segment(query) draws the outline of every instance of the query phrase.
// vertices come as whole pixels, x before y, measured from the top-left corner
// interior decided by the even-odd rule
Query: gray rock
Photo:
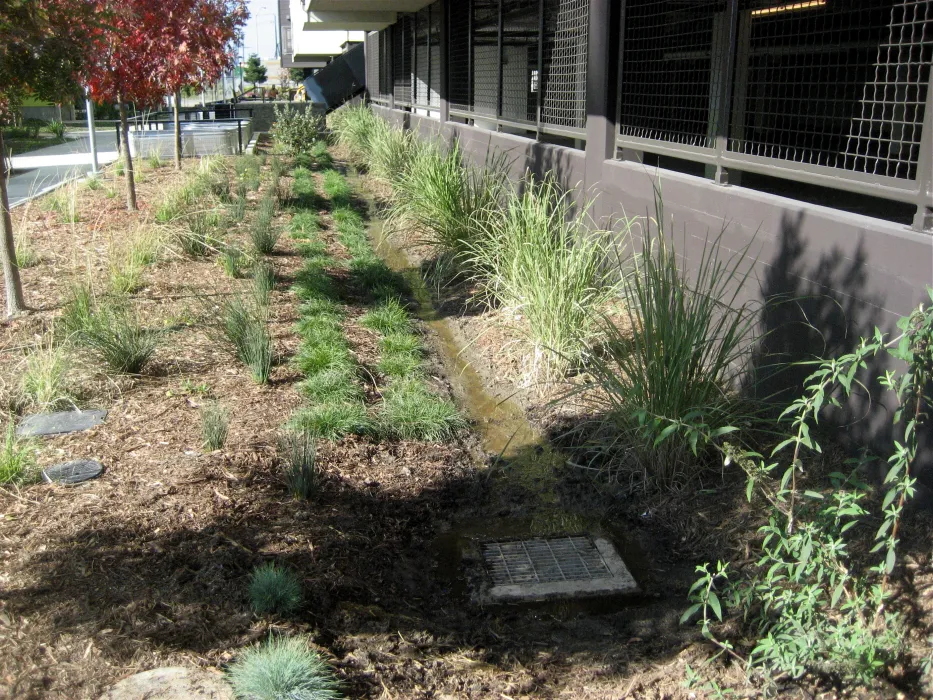
[[[17,427],[16,434],[21,437],[56,435],[86,430],[102,423],[107,415],[107,410],[68,411],[46,414],[37,414],[25,417]]]
[[[49,483],[57,483],[69,485],[76,484],[98,477],[103,472],[103,466],[99,461],[81,459],[58,464],[48,467],[42,471],[43,480]]]
[[[99,700],[233,700],[232,690],[219,674],[196,668],[176,667],[166,667],[146,671],[121,680],[104,693]]]

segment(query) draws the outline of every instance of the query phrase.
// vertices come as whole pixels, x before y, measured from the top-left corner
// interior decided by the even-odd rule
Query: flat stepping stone
[[[99,461],[82,459],[57,464],[47,468],[42,471],[43,480],[48,483],[57,483],[69,485],[77,484],[97,477],[103,472],[103,466]]]
[[[166,667],[146,671],[121,680],[100,696],[99,700],[233,700],[233,693],[230,687],[219,674],[196,668],[178,667]]]
[[[107,410],[99,409],[100,410],[70,411],[42,414],[35,414],[24,418],[17,427],[16,434],[21,437],[57,435],[87,430],[102,423],[107,415]]]

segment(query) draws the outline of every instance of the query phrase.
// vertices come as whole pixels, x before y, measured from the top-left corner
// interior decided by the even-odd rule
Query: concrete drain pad
[[[107,410],[87,410],[85,411],[70,411],[28,416],[21,421],[16,430],[17,435],[21,437],[44,436],[56,435],[87,430],[102,423],[107,415]]]
[[[484,542],[481,546],[482,560],[491,584],[478,595],[479,601],[488,603],[527,602],[553,599],[638,593],[639,589],[632,575],[612,544],[608,540],[586,536],[556,536],[556,537]]]
[[[144,672],[128,677],[114,685],[98,699],[101,700],[233,700],[233,694],[231,689],[218,674],[199,669],[179,667],[165,667]]]
[[[47,468],[42,471],[43,480],[49,483],[58,483],[68,485],[77,484],[97,477],[104,471],[101,463],[94,460],[75,460],[69,462],[58,464]]]

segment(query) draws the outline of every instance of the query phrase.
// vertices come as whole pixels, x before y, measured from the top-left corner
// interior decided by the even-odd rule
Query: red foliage
[[[166,95],[182,87],[215,80],[233,59],[226,49],[248,17],[243,0],[95,0],[100,10],[112,12],[111,26],[97,33],[97,56],[86,72],[85,79],[93,97],[99,101],[131,101],[143,106],[155,105]]]

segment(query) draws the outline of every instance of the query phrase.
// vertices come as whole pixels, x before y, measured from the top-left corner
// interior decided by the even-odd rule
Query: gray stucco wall
[[[745,290],[751,300],[779,297],[786,300],[760,316],[767,350],[795,360],[839,354],[853,349],[861,336],[870,335],[876,326],[888,333],[897,333],[895,322],[928,298],[926,288],[933,285],[933,236],[899,224],[740,187],[718,185],[707,179],[629,162],[606,160],[600,166],[601,178],[584,191],[596,200],[591,211],[601,224],[621,217],[654,214],[655,186],[660,187],[673,241],[688,262],[698,259],[708,239],[724,230],[722,242],[726,251],[746,250],[755,277]],[[482,163],[493,150],[505,151],[512,160],[512,175],[517,178],[527,169],[539,175],[549,170],[565,187],[577,187],[582,199],[586,154],[582,151],[454,123],[447,123],[374,105],[377,112],[394,123],[412,128],[424,136],[440,133],[447,140],[457,139],[474,163]],[[858,444],[880,448],[890,443],[890,402],[878,401],[878,386],[872,387],[875,398],[859,396],[849,403],[843,436]],[[762,382],[761,393],[796,393],[812,368],[798,367]],[[927,430],[921,462],[929,485],[933,487],[933,442]],[[885,366],[871,367],[868,376],[876,377]]]

